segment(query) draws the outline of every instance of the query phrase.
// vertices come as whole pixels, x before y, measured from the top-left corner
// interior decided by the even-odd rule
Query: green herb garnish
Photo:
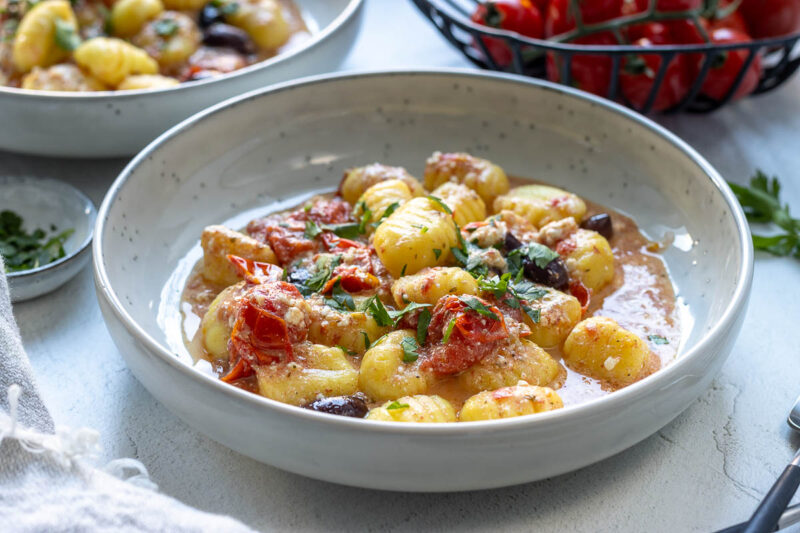
[[[664,345],[669,344],[669,340],[662,336],[653,334],[652,335],[648,335],[648,339],[652,342],[657,345]]]
[[[440,258],[442,251],[442,250],[437,248],[433,248],[433,250],[435,257],[438,260]]]
[[[446,344],[448,342],[453,330],[455,325],[456,319],[454,316],[448,323],[447,327],[446,328],[441,342],[442,344]]]
[[[169,37],[175,34],[179,28],[178,24],[174,19],[165,18],[157,21],[153,23],[153,27],[155,31],[159,36],[164,37]]]
[[[57,46],[63,50],[68,51],[74,51],[81,43],[81,39],[77,32],[77,28],[71,23],[62,19],[58,18],[55,21],[54,39]]]
[[[413,302],[409,302],[403,310],[392,310],[388,311],[391,318],[395,321],[393,326],[396,326],[400,319],[404,316],[416,310],[430,307],[430,304],[425,304]]]
[[[304,237],[307,239],[312,240],[324,231],[315,222],[311,220],[307,220],[305,224]]]
[[[401,403],[396,400],[392,402],[385,408],[388,410],[395,410],[409,408],[409,404]]]
[[[462,296],[458,299],[465,304],[472,310],[481,315],[490,318],[494,320],[500,320],[497,314],[492,311],[485,305],[481,301],[476,298],[471,296],[467,297]]]
[[[558,253],[546,246],[538,243],[529,243],[511,251],[508,255],[509,258],[515,257],[526,258],[530,261],[534,262],[539,268],[543,269],[547,267],[551,262],[559,257]],[[518,268],[513,271],[518,271]]]
[[[377,296],[373,296],[365,301],[360,307],[361,310],[367,313],[374,318],[377,324],[382,327],[390,326],[394,326],[394,322],[386,308],[380,299]]]
[[[418,319],[417,332],[417,341],[419,345],[423,345],[427,338],[427,333],[430,322],[432,317],[429,309],[425,308],[420,312]]]
[[[781,185],[775,176],[770,180],[763,172],[757,171],[756,175],[751,178],[749,187],[728,183],[742,206],[749,223],[773,224],[783,231],[770,236],[752,233],[753,244],[755,249],[765,251],[777,256],[792,256],[800,259],[800,219],[792,218],[788,205],[781,205],[780,198]]]
[[[372,344],[367,333],[362,331],[362,335],[364,340],[365,346],[365,350],[369,350],[372,345]]]
[[[453,213],[449,206],[440,198],[437,197],[433,195],[428,195],[427,198],[433,201],[439,205],[442,209],[444,211],[448,214],[452,215]]]
[[[418,349],[420,347],[417,341],[414,337],[405,337],[401,342],[401,347],[403,350],[403,362],[407,363],[411,363],[416,361],[419,357]]]
[[[0,251],[5,263],[5,271],[14,272],[34,269],[53,262],[66,256],[63,246],[66,240],[74,233],[74,229],[69,229],[48,238],[45,232],[41,229],[37,229],[29,234],[23,228],[23,219],[13,211],[5,210],[0,213]],[[53,226],[50,230],[55,231]]]
[[[331,293],[331,298],[326,298],[325,303],[330,307],[339,311],[355,311],[355,304],[351,295],[344,290],[341,286],[341,280],[337,279],[334,284]]]

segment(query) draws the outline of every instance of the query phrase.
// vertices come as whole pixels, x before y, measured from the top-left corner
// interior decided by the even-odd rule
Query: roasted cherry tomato
[[[273,280],[277,281],[281,279],[283,275],[283,269],[277,265],[245,259],[238,256],[228,254],[227,259],[236,269],[239,275],[247,282],[253,284],[260,284],[266,281]]]
[[[710,69],[701,89],[702,93],[716,100],[721,100],[730,90],[749,55],[751,51],[734,49],[726,51],[716,58]],[[762,71],[760,57],[756,56],[750,65],[732,99],[738,99],[753,92],[759,83]],[[713,29],[710,35],[712,43],[728,43],[747,42],[751,41],[750,37],[738,31],[725,28]]]
[[[541,11],[536,2],[532,0],[505,0],[501,1],[489,1],[479,4],[471,17],[472,21],[485,26],[516,32],[524,36],[538,39],[543,37],[543,20]],[[499,67],[506,67],[512,63],[512,51],[502,38],[483,37],[482,40],[492,58]]]
[[[591,55],[585,54],[577,54],[572,56],[570,85],[577,88],[607,98],[610,85],[612,70],[612,59],[606,54]],[[618,44],[617,40],[611,33],[606,32],[577,39],[573,42],[577,44],[592,45],[607,45]],[[562,56],[548,52],[547,61],[547,76],[550,81],[561,82],[561,74]]]
[[[545,19],[544,32],[546,37],[550,37],[570,31],[576,27],[576,22],[570,10],[570,0],[551,0],[548,6]],[[584,24],[594,24],[622,16],[623,0],[580,0],[579,3],[582,20]]]
[[[509,336],[503,313],[488,301],[472,296],[466,297],[476,302],[485,310],[480,313],[468,305],[465,300],[456,296],[450,295],[440,299],[433,311],[426,342],[422,352],[423,359],[421,367],[440,375],[454,374],[465,370],[483,359],[494,351],[496,344]]]
[[[790,34],[800,31],[800,0],[743,0],[740,9],[745,18],[750,35],[754,38],[766,38]]]
[[[622,94],[632,106],[638,109],[643,109],[647,102],[663,60],[661,55],[642,53],[629,55],[625,60],[620,75],[620,83]],[[682,55],[676,55],[669,64],[651,109],[655,111],[663,111],[676,105],[688,94],[691,81],[686,57]],[[654,44],[647,39],[639,39],[634,44],[643,48],[650,47]]]
[[[569,288],[571,294],[579,301],[582,310],[582,314],[585,314],[589,306],[591,299],[591,292],[580,280],[574,279],[570,281]]]
[[[381,284],[376,276],[355,265],[340,265],[335,268],[331,277],[320,292],[325,293],[330,292],[338,281],[342,289],[350,293],[356,293],[376,288]]]
[[[270,364],[277,361],[292,360],[292,345],[306,339],[309,320],[302,310],[303,297],[294,285],[280,281],[268,281],[259,285],[255,285],[243,296],[238,308],[228,347],[232,369],[225,377],[227,382],[252,374],[252,366]],[[286,322],[289,316],[295,318],[290,322]]]

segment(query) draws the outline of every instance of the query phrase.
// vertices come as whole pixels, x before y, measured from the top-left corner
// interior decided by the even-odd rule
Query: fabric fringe
[[[0,446],[5,438],[16,440],[22,448],[32,454],[46,454],[65,469],[81,459],[96,459],[100,452],[98,431],[88,428],[73,429],[65,426],[58,426],[54,434],[43,433],[23,427],[18,422],[19,398],[23,389],[17,384],[12,384],[9,388],[7,394],[9,406],[9,415],[0,411]],[[131,458],[123,458],[110,461],[102,470],[117,478],[143,488],[157,490],[157,485],[150,480],[146,467],[138,460]]]

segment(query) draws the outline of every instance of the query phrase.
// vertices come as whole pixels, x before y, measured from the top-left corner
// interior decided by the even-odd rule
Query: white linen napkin
[[[13,317],[4,270],[0,258],[0,531],[11,532],[108,531],[123,532],[248,532],[253,531],[232,518],[198,511],[159,493],[149,479],[143,465],[134,459],[121,459],[113,461],[102,470],[92,466],[91,461],[99,436],[95,431],[84,428],[76,430],[56,427],[39,394]]]

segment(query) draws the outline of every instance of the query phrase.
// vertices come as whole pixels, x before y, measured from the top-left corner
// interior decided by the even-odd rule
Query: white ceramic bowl
[[[332,70],[346,57],[360,26],[363,0],[297,0],[304,14],[320,29],[311,38],[296,49],[224,76],[185,84],[169,89],[86,93],[72,93],[28,90],[0,87],[0,116],[5,124],[16,124],[12,127],[0,128],[0,149],[37,155],[75,157],[109,157],[135,154],[161,133],[190,115],[228,98],[275,83]]]
[[[64,243],[65,256],[57,261],[29,270],[7,273],[12,303],[34,298],[55,290],[71,279],[88,263],[91,253],[90,245],[96,220],[96,209],[90,199],[79,190],[66,183],[56,180],[28,177],[0,176],[0,210],[12,210],[23,218],[24,229],[29,232],[39,227],[50,234],[51,225],[59,232],[69,229],[75,230]]]
[[[132,371],[151,393],[186,422],[216,440],[248,456],[303,475],[361,487],[421,491],[446,491],[491,488],[536,480],[570,471],[618,453],[658,430],[691,404],[709,385],[732,347],[744,315],[752,274],[752,249],[747,225],[734,197],[716,171],[686,144],[656,124],[615,104],[560,86],[517,77],[461,71],[358,74],[308,79],[226,102],[171,129],[136,157],[112,186],[100,210],[94,258],[98,298],[109,330]],[[230,219],[240,212],[322,187],[334,188],[346,167],[376,161],[405,166],[419,176],[426,157],[434,150],[465,150],[498,162],[511,174],[545,180],[632,215],[651,236],[662,236],[666,230],[689,234],[664,253],[682,298],[691,306],[695,322],[678,362],[623,390],[594,401],[535,416],[465,424],[391,424],[330,416],[286,405],[236,389],[189,366],[172,351],[156,316],[167,280],[181,258],[196,245],[203,226]]]

